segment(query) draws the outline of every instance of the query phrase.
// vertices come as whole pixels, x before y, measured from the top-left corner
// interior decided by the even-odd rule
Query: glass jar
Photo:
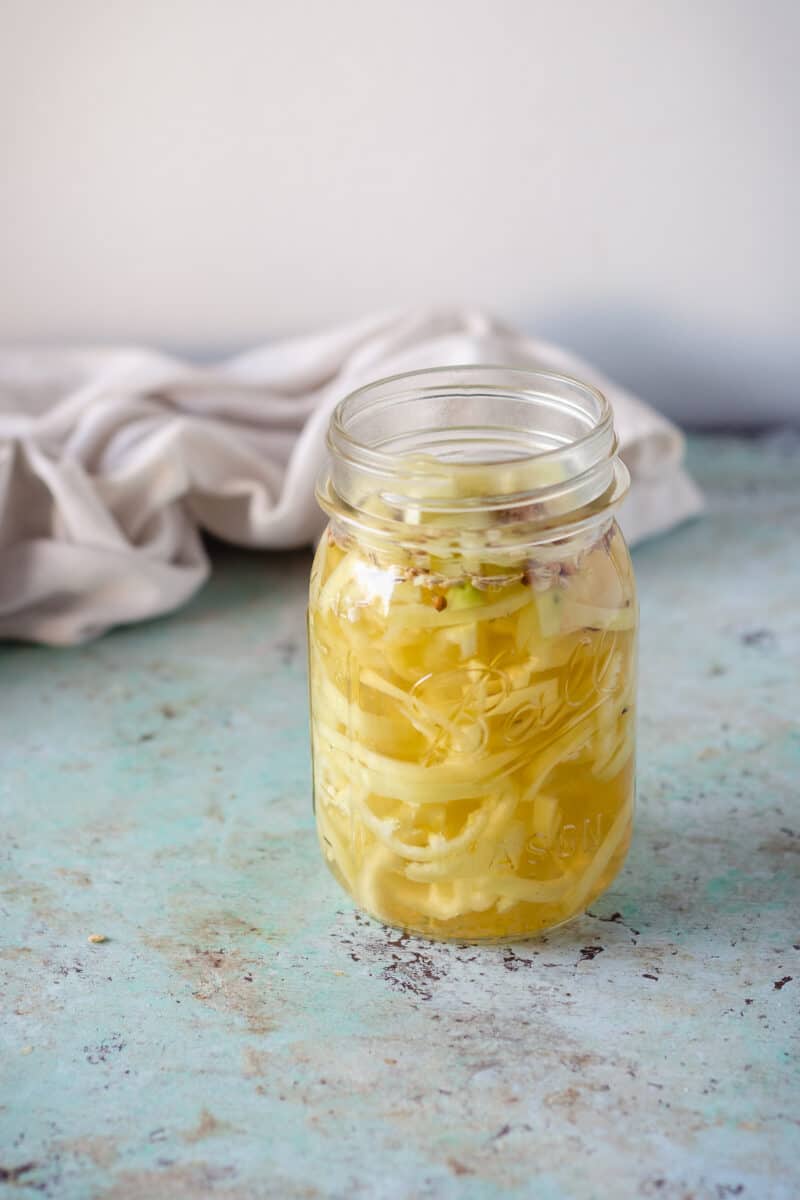
[[[631,561],[613,514],[628,488],[628,474],[618,457],[611,410],[603,395],[580,382],[553,374],[496,367],[455,367],[396,376],[359,389],[337,406],[329,430],[330,469],[319,483],[318,498],[330,519],[312,568],[309,610],[310,685],[315,811],[322,852],[334,875],[362,909],[384,923],[438,938],[475,939],[532,935],[560,924],[586,908],[616,877],[629,847],[633,815],[637,607]]]

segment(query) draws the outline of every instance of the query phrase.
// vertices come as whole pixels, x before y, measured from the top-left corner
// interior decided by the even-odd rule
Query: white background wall
[[[799,0],[123,0],[0,0],[0,339],[15,340],[148,341],[203,355],[340,320],[376,307],[455,302],[487,307],[529,329],[570,344],[674,414],[694,422],[800,415],[798,344],[800,301],[798,122]]]

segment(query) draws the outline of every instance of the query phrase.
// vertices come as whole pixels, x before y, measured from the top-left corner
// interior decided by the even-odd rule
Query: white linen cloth
[[[454,310],[372,317],[329,332],[275,343],[212,366],[196,366],[148,349],[14,349],[0,352],[0,635],[62,645],[85,641],[116,625],[166,612],[185,602],[204,582],[210,570],[200,530],[245,547],[276,549],[311,544],[324,523],[313,496],[314,482],[325,461],[325,433],[332,408],[352,388],[388,374],[425,367],[477,363],[541,367],[573,375],[601,388],[613,404],[622,454],[634,481],[621,518],[632,542],[667,528],[699,510],[701,495],[682,468],[682,434],[668,421],[583,362],[555,346],[522,336],[483,314]]]

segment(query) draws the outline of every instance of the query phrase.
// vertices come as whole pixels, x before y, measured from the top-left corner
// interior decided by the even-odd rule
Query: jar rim
[[[627,492],[629,474],[619,458],[611,404],[600,390],[569,375],[523,367],[482,364],[466,364],[403,372],[365,384],[342,398],[331,416],[327,442],[330,458],[317,487],[317,499],[325,511],[376,536],[431,539],[430,526],[456,540],[470,528],[494,541],[528,537],[607,518]]]
[[[547,382],[573,389],[596,404],[598,413],[585,432],[548,449],[537,449],[526,454],[480,460],[485,467],[501,467],[510,463],[519,466],[527,459],[543,462],[554,460],[568,451],[580,451],[590,447],[592,442],[610,434],[616,447],[613,431],[613,410],[605,394],[596,387],[566,373],[489,363],[448,365],[401,372],[374,380],[355,389],[338,402],[331,416],[327,438],[329,450],[367,471],[372,469],[381,474],[394,473],[403,465],[404,453],[372,447],[348,431],[346,416],[355,403],[373,398],[368,406],[375,413],[381,396],[385,405],[423,398],[420,391],[428,383],[437,385],[437,389],[451,396],[465,395],[477,388],[488,395],[518,400],[542,398],[542,393],[525,387],[510,388],[491,380],[491,376],[505,375],[516,381]],[[446,464],[448,470],[474,469],[474,461],[448,458]],[[394,390],[397,385],[414,383],[419,382],[419,387],[400,392]],[[568,403],[559,397],[560,404]]]

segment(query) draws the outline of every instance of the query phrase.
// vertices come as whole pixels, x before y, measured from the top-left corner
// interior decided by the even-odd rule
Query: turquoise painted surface
[[[212,583],[186,611],[71,652],[9,645],[0,650],[0,1004],[0,1194],[126,1200],[168,1198],[415,1197],[659,1198],[795,1197],[800,1193],[798,1044],[800,984],[800,670],[800,454],[785,445],[703,440],[692,443],[692,465],[711,501],[707,517],[641,549],[635,556],[643,602],[640,809],[633,850],[621,878],[588,915],[542,942],[484,947],[438,946],[398,935],[358,917],[321,864],[311,823],[303,638],[306,555],[261,557],[221,551]]]

